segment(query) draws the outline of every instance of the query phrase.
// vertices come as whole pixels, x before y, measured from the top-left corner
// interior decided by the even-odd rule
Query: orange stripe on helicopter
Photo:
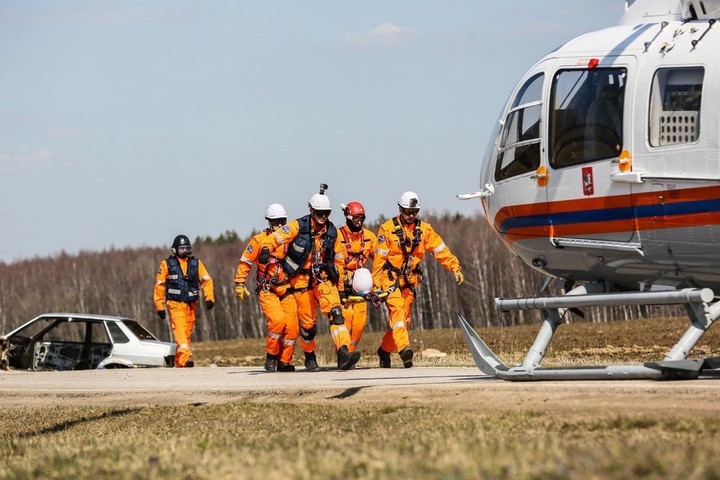
[[[559,201],[547,204],[539,203],[503,207],[496,216],[493,223],[499,234],[511,241],[532,237],[549,237],[551,225],[553,230],[553,236],[572,236],[622,232],[627,231],[720,224],[720,186],[676,189],[630,195]]]

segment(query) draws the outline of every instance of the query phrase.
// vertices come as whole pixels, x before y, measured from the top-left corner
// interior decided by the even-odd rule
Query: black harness
[[[390,280],[395,280],[396,287],[400,287],[400,279],[404,279],[404,284],[401,288],[406,288],[411,290],[414,295],[416,289],[410,283],[409,276],[412,274],[417,274],[419,283],[423,281],[423,275],[419,264],[414,268],[411,269],[409,264],[414,252],[420,244],[422,236],[421,221],[416,219],[412,238],[408,238],[403,227],[396,216],[393,220],[394,228],[393,232],[398,238],[399,243],[402,249],[403,257],[402,265],[399,269],[387,260],[382,268],[388,271],[388,276]]]

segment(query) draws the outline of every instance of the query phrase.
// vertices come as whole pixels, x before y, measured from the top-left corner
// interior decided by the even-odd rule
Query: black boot
[[[379,364],[380,368],[391,368],[391,358],[390,353],[383,350],[381,346],[377,350],[377,354],[379,358]]]
[[[294,365],[278,361],[277,371],[282,372],[293,372],[296,370],[295,369]]]
[[[305,352],[305,367],[307,371],[315,372],[321,370],[317,362],[315,352]]]
[[[412,359],[413,357],[413,352],[411,348],[410,347],[406,347],[399,352],[399,354],[403,362],[405,368],[411,368],[413,365]]]
[[[343,370],[347,370],[354,366],[358,361],[361,355],[359,351],[357,351],[350,353],[347,346],[343,345],[337,352],[338,364],[339,369]]]
[[[268,353],[267,355],[266,353],[266,358],[264,366],[264,369],[269,372],[275,372],[277,369],[277,357]]]

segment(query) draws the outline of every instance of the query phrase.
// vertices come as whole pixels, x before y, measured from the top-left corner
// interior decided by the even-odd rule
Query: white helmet
[[[359,268],[354,272],[352,280],[352,290],[358,294],[364,295],[372,291],[373,285],[373,281],[372,276],[370,272],[367,268]]]
[[[309,207],[315,210],[330,210],[332,209],[329,197],[323,194],[317,193],[310,198]]]
[[[272,220],[276,219],[287,218],[287,214],[284,208],[281,204],[275,203],[268,206],[266,211],[265,220]]]
[[[398,205],[403,208],[419,208],[421,204],[420,203],[418,195],[415,192],[409,191],[402,193],[398,202]]]

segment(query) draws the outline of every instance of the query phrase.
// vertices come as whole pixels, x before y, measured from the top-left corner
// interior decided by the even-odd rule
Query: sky
[[[326,182],[333,207],[332,221],[343,224],[340,202],[361,201],[370,220],[396,215],[398,198],[407,189],[417,192],[424,212],[474,214],[481,210],[479,201],[458,201],[455,194],[477,191],[485,146],[507,96],[523,74],[545,54],[581,33],[616,25],[625,8],[622,0],[519,0],[496,2],[476,0],[274,0],[252,1],[230,0],[0,0],[0,261],[8,263],[23,259],[114,248],[168,246],[177,234],[214,237],[231,229],[243,237],[265,226],[264,213],[269,203],[282,203],[292,219],[306,214],[308,199]]]

